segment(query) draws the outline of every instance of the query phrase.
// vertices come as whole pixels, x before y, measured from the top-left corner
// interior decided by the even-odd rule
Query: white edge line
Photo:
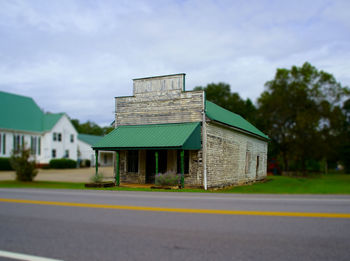
[[[62,260],[55,259],[49,258],[41,257],[30,255],[23,254],[12,252],[11,252],[0,250],[0,257],[4,257],[12,259],[22,260],[33,261],[64,261]]]

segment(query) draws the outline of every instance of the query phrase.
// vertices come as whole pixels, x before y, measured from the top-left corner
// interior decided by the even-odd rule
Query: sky
[[[132,95],[132,79],[143,77],[179,73],[186,73],[186,90],[212,83],[224,82],[230,84],[232,92],[236,92],[245,99],[250,98],[254,103],[264,90],[264,83],[273,79],[277,68],[289,68],[294,65],[300,66],[307,61],[317,68],[333,74],[342,85],[350,87],[350,0],[333,0],[273,1],[264,0],[212,1],[203,0],[193,1],[172,1],[74,0],[0,0],[0,90],[32,97],[45,112],[65,112],[71,117],[84,122],[90,120],[104,127],[114,120],[114,97]]]

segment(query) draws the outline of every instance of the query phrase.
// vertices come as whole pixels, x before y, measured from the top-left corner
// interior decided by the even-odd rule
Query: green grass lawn
[[[328,174],[330,175],[320,175],[309,177],[296,177],[274,176],[268,176],[266,182],[260,183],[256,183],[252,185],[243,186],[235,187],[227,189],[220,190],[220,192],[227,193],[267,193],[290,194],[350,194],[350,175]]]
[[[195,189],[169,190],[165,190],[142,188],[126,188],[122,187],[104,188],[87,188],[90,190],[105,190],[128,191],[154,191],[185,192],[197,192],[220,193],[254,193],[299,194],[350,194],[350,175],[331,174],[327,175],[320,175],[308,177],[295,177],[273,176],[268,176],[266,182],[256,183],[251,185],[239,186],[225,189],[205,191],[201,189]],[[30,182],[6,181],[0,181],[0,188],[36,188],[59,189],[86,189],[83,183],[53,182],[38,181]]]

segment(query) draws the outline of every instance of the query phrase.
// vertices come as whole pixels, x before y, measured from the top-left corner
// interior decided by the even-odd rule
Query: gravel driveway
[[[50,181],[73,182],[89,182],[91,176],[95,174],[95,168],[94,167],[90,168],[68,169],[39,169],[39,172],[35,178],[35,181]],[[113,167],[99,167],[99,172],[103,174],[106,178],[106,180],[112,180],[114,175],[113,172]],[[0,180],[15,180],[15,171],[0,171]]]

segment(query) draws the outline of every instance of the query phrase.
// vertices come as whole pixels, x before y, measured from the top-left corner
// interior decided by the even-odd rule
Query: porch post
[[[116,186],[120,186],[120,156],[119,151],[116,151],[116,167],[115,180]]]
[[[95,174],[97,177],[98,171],[98,150],[95,150]]]
[[[184,188],[184,150],[182,150],[181,153],[181,188]]]
[[[156,162],[155,170],[156,174],[155,172],[156,176],[158,173],[158,151],[156,151],[155,154],[155,164]]]

